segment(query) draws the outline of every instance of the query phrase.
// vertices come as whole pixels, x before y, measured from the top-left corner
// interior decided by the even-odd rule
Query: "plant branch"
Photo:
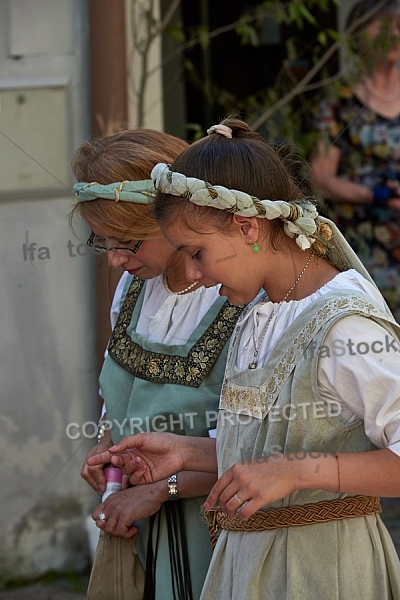
[[[322,82],[316,82],[314,85],[309,83],[328,61],[334,53],[338,51],[344,40],[348,40],[356,29],[366,22],[382,7],[386,4],[388,0],[382,0],[373,9],[363,16],[357,19],[345,32],[341,38],[333,43],[319,60],[315,64],[310,70],[298,83],[295,87],[262,113],[256,120],[249,124],[252,130],[256,130],[268,120],[274,114],[284,106],[291,102],[297,96],[307,90],[312,90],[322,86]]]
[[[182,0],[173,0],[172,4],[171,5],[168,9],[164,17],[157,28],[154,31],[154,35],[157,36],[163,33],[168,26],[180,5]]]
[[[281,108],[292,101],[296,96],[303,92],[304,88],[321,69],[331,57],[340,47],[340,43],[335,41],[332,45],[303,78],[289,92],[260,115],[250,126],[252,130],[257,130],[262,125],[276,112]]]
[[[261,11],[256,15],[250,15],[246,17],[242,17],[229,25],[222,26],[208,33],[208,39],[213,39],[223,34],[231,31],[242,25],[249,24],[258,20],[264,16],[265,17],[271,14],[271,8]],[[164,58],[165,59],[149,71],[149,76],[153,74],[158,70],[163,67],[180,54],[185,51],[191,49],[200,43],[202,38],[198,36],[181,45]]]

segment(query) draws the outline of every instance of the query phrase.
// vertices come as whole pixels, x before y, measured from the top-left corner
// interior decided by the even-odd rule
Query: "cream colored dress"
[[[400,410],[400,365],[397,342],[400,328],[393,323],[373,286],[353,270],[341,274],[311,296],[302,300],[274,305],[269,302],[257,302],[237,325],[238,333],[234,334],[221,397],[217,434],[217,449],[220,474],[239,461],[272,454],[296,452],[298,461],[307,451],[326,452],[349,452],[372,451],[387,445],[394,452],[399,453]],[[260,532],[221,531],[200,600],[400,600],[400,563],[390,537],[378,514],[368,516]],[[346,495],[317,490],[300,490],[269,506],[278,508],[346,497]],[[252,331],[257,311],[260,330],[255,331],[258,337],[275,308],[275,313],[260,350],[261,363],[255,371],[247,368],[253,357]],[[382,339],[370,339],[370,329]],[[370,386],[375,385],[371,397]]]

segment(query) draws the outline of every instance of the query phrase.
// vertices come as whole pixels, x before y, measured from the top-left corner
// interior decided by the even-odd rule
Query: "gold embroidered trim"
[[[265,403],[266,397],[265,393],[261,395],[259,387],[239,386],[229,380],[225,380],[223,384],[220,407],[234,413],[238,413],[242,415],[250,415],[255,418],[259,419],[263,419],[265,414]]]
[[[130,338],[126,332],[131,320],[133,311],[145,281],[134,278],[130,286],[109,343],[108,352],[111,358],[124,369],[135,376],[148,381],[160,383],[169,383],[194,387],[199,387],[215,363],[232,333],[238,318],[244,307],[233,307],[227,300],[222,306],[216,318],[193,346],[186,357],[152,352],[144,349]]]
[[[209,527],[212,546],[215,547],[220,528],[232,531],[257,531],[270,530],[283,527],[300,526],[363,516],[381,512],[380,498],[361,495],[337,499],[303,505],[279,508],[272,508],[253,513],[245,522],[236,517],[232,520],[224,514],[219,507],[205,511],[204,515],[208,523]]]
[[[246,414],[251,414],[257,418],[263,418],[273,405],[282,388],[302,354],[324,323],[336,315],[339,311],[348,310],[370,314],[388,318],[382,313],[378,313],[375,306],[356,296],[352,296],[345,298],[337,298],[330,301],[320,309],[302,329],[299,334],[295,337],[285,353],[274,368],[270,377],[262,386],[254,388],[239,386],[230,381],[225,379],[222,389],[220,407],[233,412],[240,412]],[[232,348],[231,357],[233,361],[236,353]],[[239,341],[237,336],[232,345]]]

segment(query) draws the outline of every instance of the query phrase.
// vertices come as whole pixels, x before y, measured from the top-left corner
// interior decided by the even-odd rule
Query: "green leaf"
[[[314,25],[318,24],[315,18],[309,11],[304,4],[300,4],[300,11],[299,11],[304,18],[306,20],[310,23]]]
[[[166,36],[167,37],[173,41],[178,43],[179,44],[184,44],[187,40],[184,30],[182,21],[178,23],[168,27],[165,32]]]
[[[298,55],[294,39],[289,37],[286,41],[286,45],[287,57],[288,61],[292,61],[296,59]]]
[[[331,29],[330,28],[326,30],[326,31],[330,38],[334,41],[338,41],[343,37],[337,30]]]
[[[326,31],[320,31],[317,36],[317,38],[320,44],[325,47],[327,44],[327,35]]]
[[[283,8],[280,7],[276,9],[274,15],[275,20],[279,23],[288,23],[290,19],[289,20],[288,16]]]
[[[299,5],[295,2],[293,2],[288,5],[288,12],[289,16],[292,21],[297,21],[299,18]]]
[[[259,46],[259,41],[258,36],[256,31],[251,25],[244,24],[237,27],[236,30],[237,34],[241,37],[241,44],[244,45]]]
[[[199,39],[200,44],[203,49],[207,49],[209,47],[210,43],[209,31],[207,27],[200,25],[197,28],[197,35]]]

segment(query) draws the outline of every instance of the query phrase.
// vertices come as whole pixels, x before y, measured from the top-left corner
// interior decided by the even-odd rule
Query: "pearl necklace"
[[[197,281],[192,282],[189,286],[182,290],[177,292],[172,291],[168,285],[167,280],[166,274],[164,271],[163,276],[163,280],[164,286],[168,293],[175,295],[183,295],[189,291],[196,286],[199,282]]]
[[[256,338],[256,331],[258,327],[259,321],[259,317],[257,312],[255,321],[253,325],[252,334],[253,341],[254,347],[253,359],[248,365],[248,369],[256,369],[258,362],[258,355],[260,348],[270,324],[274,316],[276,315],[278,308],[274,308],[266,324],[261,337],[258,344]],[[310,256],[307,261],[301,272],[294,283],[284,297],[281,302],[285,302],[286,300],[294,290],[304,274],[310,263],[314,255],[313,249],[311,250]]]

